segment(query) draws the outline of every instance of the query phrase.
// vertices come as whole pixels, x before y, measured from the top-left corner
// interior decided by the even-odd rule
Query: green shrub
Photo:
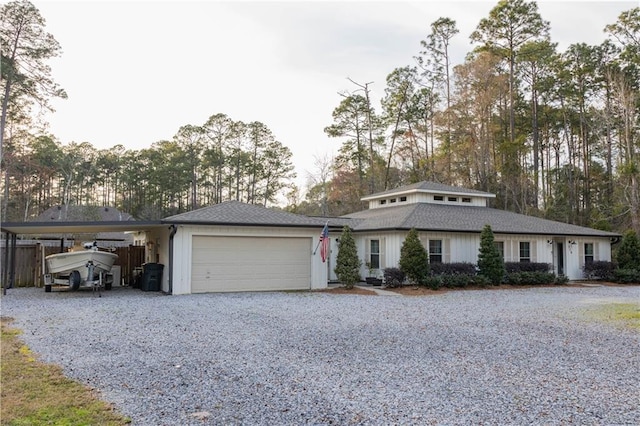
[[[508,273],[506,276],[506,283],[512,285],[535,285],[554,284],[556,281],[556,275],[550,272],[530,271],[525,271],[523,272],[518,272]]]
[[[473,279],[472,283],[478,286],[483,287],[484,287],[488,286],[492,284],[490,280],[484,276],[482,275],[477,275],[473,277]]]
[[[476,276],[467,274],[454,274],[450,275],[442,275],[441,277],[443,286],[450,288],[462,288],[467,287],[474,284]]]
[[[569,278],[565,275],[563,274],[559,274],[561,275],[557,275],[554,280],[554,284],[563,285],[561,284],[566,284],[569,282]]]
[[[429,276],[425,278],[422,284],[425,286],[434,290],[436,290],[442,287],[443,285],[443,276],[439,275],[440,276]]]
[[[616,269],[613,274],[615,278],[613,278],[616,283],[627,284],[640,284],[640,270],[634,269]]]
[[[344,284],[346,288],[353,288],[356,282],[360,281],[360,270],[361,262],[358,257],[355,243],[349,227],[345,226],[341,234],[338,253],[334,270],[339,280]]]
[[[547,272],[552,270],[552,266],[547,263],[531,262],[505,262],[505,269],[507,273],[530,272]]]
[[[399,259],[400,268],[411,282],[415,284],[423,284],[429,275],[429,270],[428,253],[420,241],[418,236],[418,232],[414,229],[411,229],[401,247],[400,260]]]
[[[620,269],[629,269],[640,270],[640,242],[637,235],[633,230],[629,230],[624,235],[621,245],[618,250],[616,257]]]
[[[614,278],[614,271],[616,267],[614,263],[607,261],[594,261],[585,264],[583,268],[584,277],[588,279],[611,280]]]
[[[479,275],[486,277],[489,282],[495,285],[500,284],[505,274],[505,265],[499,251],[494,242],[494,236],[491,227],[487,223],[482,230],[481,235],[479,252],[477,266],[478,264]]]
[[[384,271],[385,286],[387,287],[394,288],[402,286],[405,280],[405,274],[401,269],[397,268],[385,268]]]
[[[430,263],[430,271],[432,276],[443,275],[465,274],[470,275],[475,275],[477,271],[476,272],[476,267],[474,264],[467,262],[454,262],[450,263]]]

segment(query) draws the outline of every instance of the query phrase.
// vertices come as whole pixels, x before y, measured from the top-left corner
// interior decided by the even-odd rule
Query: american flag
[[[323,264],[325,262],[328,256],[329,250],[329,246],[330,238],[329,240],[328,222],[324,227],[321,233],[320,238],[320,253]]]

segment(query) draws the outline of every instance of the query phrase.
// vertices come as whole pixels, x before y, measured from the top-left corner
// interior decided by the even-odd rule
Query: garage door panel
[[[272,290],[309,289],[311,280],[311,238],[214,237],[196,236],[193,238],[192,267],[192,292],[241,291]]]

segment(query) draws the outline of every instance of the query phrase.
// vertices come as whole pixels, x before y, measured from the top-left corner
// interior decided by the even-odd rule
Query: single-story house
[[[570,280],[582,279],[584,262],[597,261],[611,261],[611,245],[621,238],[618,234],[515,213],[488,207],[488,201],[496,196],[490,193],[429,182],[421,182],[368,196],[362,199],[370,204],[368,209],[348,215],[361,259],[379,274],[383,268],[398,266],[400,249],[408,231],[413,228],[419,231],[421,241],[429,253],[430,262],[464,262],[477,263],[482,228],[487,224],[491,226],[497,246],[506,262],[538,262],[550,264],[556,274],[566,275]]]
[[[477,262],[481,230],[488,223],[493,229],[495,240],[505,261],[549,263],[556,274],[565,274],[571,281],[583,278],[582,268],[587,261],[611,261],[611,244],[621,239],[619,234],[518,214],[488,207],[488,201],[496,196],[490,193],[429,182],[414,184],[367,196],[362,199],[370,204],[368,209],[336,218],[311,217],[234,201],[229,201],[155,221],[141,223],[136,230],[136,240],[144,241],[148,252],[147,259],[165,265],[160,289],[169,294],[244,291],[320,289],[337,279],[334,271],[341,229],[346,225],[352,228],[362,266],[361,276],[381,276],[384,268],[398,266],[401,246],[409,230],[416,228],[432,262]],[[329,230],[329,254],[326,261],[322,260],[318,248],[325,223]],[[3,231],[9,233],[37,232],[37,225],[3,224]]]

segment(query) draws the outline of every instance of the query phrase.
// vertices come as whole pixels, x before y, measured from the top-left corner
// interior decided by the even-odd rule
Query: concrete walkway
[[[367,290],[374,291],[376,294],[384,296],[402,296],[401,294],[394,292],[375,287],[369,286],[360,286],[356,285],[355,287],[365,290]]]

